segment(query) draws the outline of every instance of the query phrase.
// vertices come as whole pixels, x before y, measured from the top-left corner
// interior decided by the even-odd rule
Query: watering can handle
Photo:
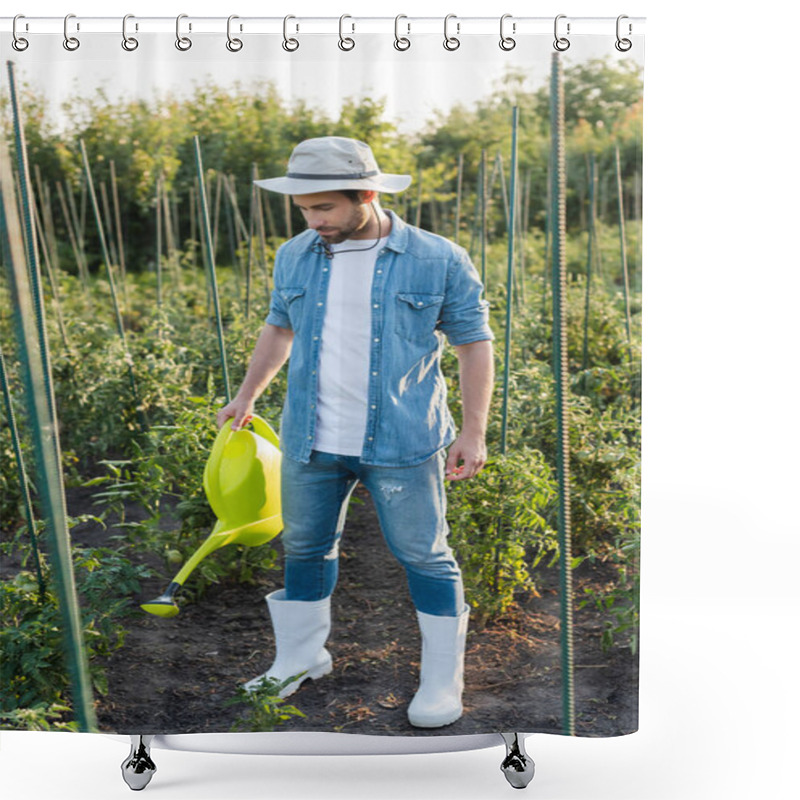
[[[267,421],[257,415],[253,415],[250,421],[256,433],[268,441],[279,449],[280,445],[279,437]]]
[[[204,471],[204,480],[206,492],[219,495],[219,464],[225,448],[233,432],[231,428],[233,417],[227,419],[220,429],[215,440]],[[256,434],[262,437],[279,449],[279,438],[270,425],[264,419],[254,414],[250,420]]]

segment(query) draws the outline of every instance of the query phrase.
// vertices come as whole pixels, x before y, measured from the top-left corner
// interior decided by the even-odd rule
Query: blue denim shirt
[[[361,458],[364,463],[380,466],[407,466],[421,463],[455,439],[455,426],[447,404],[446,384],[439,365],[445,337],[453,346],[494,338],[488,324],[488,304],[483,298],[481,281],[465,250],[444,238],[409,225],[391,211],[392,230],[376,261],[371,292],[371,341],[367,423]],[[294,331],[288,374],[288,387],[281,423],[281,446],[288,456],[303,463],[309,460],[315,437],[318,363],[331,263],[324,253],[320,236],[309,229],[281,245],[276,256],[271,304],[266,323]]]

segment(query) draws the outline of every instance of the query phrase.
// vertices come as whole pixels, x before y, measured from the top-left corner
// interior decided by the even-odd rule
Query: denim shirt
[[[455,439],[455,426],[447,404],[446,384],[440,366],[445,337],[453,346],[494,339],[488,324],[488,304],[483,298],[481,281],[465,250],[444,238],[409,225],[389,211],[392,231],[376,259],[371,292],[371,338],[367,422],[361,457],[363,463],[380,466],[408,466],[421,463]],[[315,438],[318,367],[326,300],[332,262],[325,256],[320,235],[309,229],[281,245],[276,256],[273,289],[267,323],[294,331],[288,370],[288,386],[281,423],[281,442],[284,453],[296,461],[308,462]]]

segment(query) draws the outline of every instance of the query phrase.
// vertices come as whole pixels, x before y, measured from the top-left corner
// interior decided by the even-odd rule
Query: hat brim
[[[396,193],[406,190],[411,183],[412,179],[410,175],[388,174],[380,174],[371,178],[343,179],[333,178],[329,179],[280,177],[254,181],[255,185],[266,190],[289,195],[297,195],[317,193],[329,191],[352,190],[374,190],[380,192]]]

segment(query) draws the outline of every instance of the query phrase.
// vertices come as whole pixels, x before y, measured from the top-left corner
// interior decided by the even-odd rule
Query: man
[[[289,358],[288,388],[281,422],[283,543],[285,551],[285,588],[266,597],[276,639],[276,659],[268,671],[245,685],[252,691],[265,676],[282,680],[304,673],[282,692],[287,697],[307,678],[319,678],[333,669],[325,644],[330,631],[330,599],[338,576],[338,548],[350,495],[360,481],[372,495],[386,543],[405,569],[422,636],[420,686],[407,711],[412,726],[432,728],[450,724],[462,715],[463,664],[469,607],[465,604],[461,573],[447,542],[445,480],[467,480],[479,472],[486,460],[485,432],[493,380],[492,335],[480,281],[464,250],[446,240],[411,226],[378,205],[378,192],[400,192],[410,185],[410,176],[380,173],[369,145],[350,138],[326,137],[302,141],[291,154],[286,177],[256,181],[261,188],[289,195],[302,213],[309,229],[283,244],[276,255],[271,308],[237,397],[217,414],[218,425],[232,416],[234,429],[249,421],[256,399]],[[448,408],[440,361],[445,336],[455,348],[459,363],[464,423],[458,437]]]

